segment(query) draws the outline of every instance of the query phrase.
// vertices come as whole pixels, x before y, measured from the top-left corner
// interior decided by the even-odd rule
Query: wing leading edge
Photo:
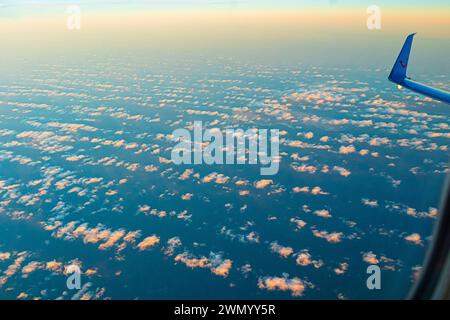
[[[389,76],[389,80],[399,85],[415,92],[429,97],[446,103],[450,104],[450,92],[438,89],[432,87],[412,80],[408,78],[406,74],[409,62],[409,59],[415,33],[408,36],[396,61],[393,67]]]

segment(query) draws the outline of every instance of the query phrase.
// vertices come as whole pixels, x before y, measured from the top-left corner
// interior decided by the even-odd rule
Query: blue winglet
[[[398,84],[402,84],[406,76],[407,69],[412,45],[414,36],[417,33],[413,33],[408,36],[396,61],[389,76],[389,80],[393,82]]]

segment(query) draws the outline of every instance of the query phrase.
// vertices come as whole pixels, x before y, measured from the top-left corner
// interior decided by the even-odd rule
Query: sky
[[[290,7],[313,6],[317,7],[333,5],[345,6],[366,5],[374,4],[386,6],[401,6],[399,7],[410,6],[440,7],[445,6],[449,7],[448,1],[442,0],[432,0],[428,1],[418,0],[398,0],[394,5],[392,1],[386,0],[371,1],[363,0],[300,0],[213,0],[125,0],[96,0],[92,1],[84,0],[73,1],[63,0],[1,0],[0,5],[5,6],[19,6],[41,4],[87,4],[97,6],[124,4],[169,6],[173,5],[178,6],[182,5],[187,6],[200,6],[223,5],[238,5],[250,7]]]
[[[444,66],[436,63],[435,68],[448,70],[446,59],[450,45],[450,4],[446,1],[395,1],[375,1],[381,10],[381,30],[371,30],[367,28],[368,13],[367,9],[374,1],[327,0],[321,1],[265,0],[230,1],[222,0],[174,0],[126,1],[116,0],[94,1],[20,1],[0,0],[0,35],[3,40],[3,57],[26,57],[32,59],[44,56],[67,56],[85,54],[122,54],[126,52],[134,54],[190,55],[227,56],[241,59],[281,62],[299,61],[316,64],[344,64],[350,61],[363,66],[369,64],[383,66],[391,63],[406,35],[413,32],[419,33],[414,52],[432,61],[444,61]],[[68,4],[79,4],[81,8],[81,29],[74,32],[66,28],[68,16],[66,12]]]

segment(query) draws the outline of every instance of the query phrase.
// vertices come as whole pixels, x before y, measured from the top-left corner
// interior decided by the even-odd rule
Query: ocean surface
[[[221,58],[200,60],[98,59],[94,57],[81,63],[24,64],[21,68],[0,77],[0,299],[395,299],[405,297],[420,271],[436,218],[443,182],[448,171],[449,107],[445,105],[399,89],[386,80],[389,70],[370,68],[316,67],[309,65],[272,66]],[[276,129],[281,130],[280,171],[276,176],[263,177],[256,165],[176,165],[171,162],[171,151],[175,144],[170,138],[175,129],[192,127],[193,121],[203,121],[205,128]],[[367,266],[373,264],[381,267],[382,290],[367,290]],[[69,290],[66,284],[68,265],[77,264],[82,272],[80,290]],[[421,74],[421,81],[448,89],[448,78],[431,74]]]

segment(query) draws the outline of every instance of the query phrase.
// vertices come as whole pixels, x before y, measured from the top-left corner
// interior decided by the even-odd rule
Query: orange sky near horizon
[[[421,39],[450,40],[450,11],[433,9],[413,10],[390,9],[382,11],[382,30],[369,30],[366,25],[369,14],[364,10],[352,8],[331,8],[318,10],[311,9],[285,10],[198,10],[193,9],[171,10],[126,11],[122,13],[116,11],[104,12],[94,11],[81,12],[81,30],[71,31],[66,27],[68,14],[21,15],[14,18],[0,18],[0,33],[3,43],[3,56],[28,53],[43,54],[50,52],[69,52],[106,50],[107,49],[152,48],[171,50],[196,50],[204,52],[212,48],[219,51],[237,48],[241,50],[257,50],[261,48],[289,46],[293,43],[333,43],[348,47],[355,43],[361,46],[380,37],[402,39],[411,32],[418,32]]]

